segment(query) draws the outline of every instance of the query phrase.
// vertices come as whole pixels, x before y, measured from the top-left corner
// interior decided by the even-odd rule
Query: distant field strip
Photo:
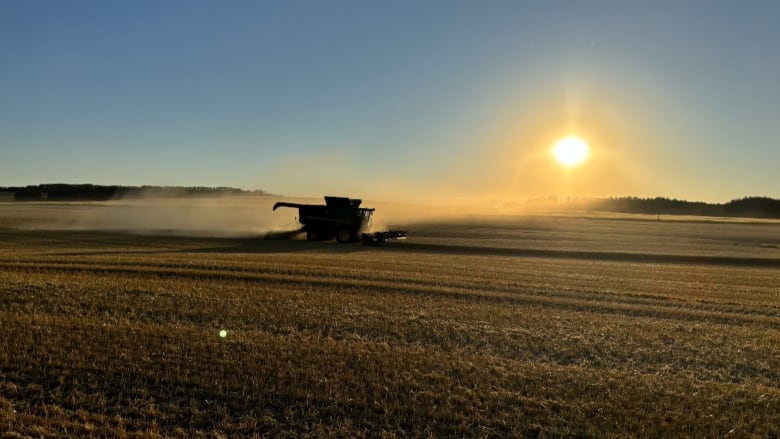
[[[780,268],[780,258],[769,258],[717,256],[639,253],[617,252],[578,251],[512,248],[426,244],[405,244],[403,250],[438,253],[496,256],[511,256],[533,258],[578,259],[594,261],[628,262],[637,263],[668,264],[726,265],[741,266]]]
[[[778,437],[780,428],[780,269],[774,262],[750,263],[750,256],[656,255],[639,247],[641,256],[589,247],[579,251],[478,248],[452,242],[408,242],[383,248],[289,241],[159,237],[77,232],[0,231],[0,432],[6,436],[61,437],[319,437],[323,436],[612,437]]]

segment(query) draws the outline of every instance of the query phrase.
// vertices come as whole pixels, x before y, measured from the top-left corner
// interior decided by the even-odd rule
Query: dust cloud
[[[93,215],[87,218],[86,226],[93,229],[108,229],[173,234],[222,237],[259,235],[275,230],[288,230],[296,227],[294,219],[275,216],[271,209],[273,201],[266,197],[238,196],[240,197],[153,199],[141,199],[112,202],[94,211]]]
[[[302,226],[297,221],[298,209],[271,209],[276,201],[312,204],[325,204],[322,197],[315,198],[249,195],[216,197],[184,197],[170,198],[147,195],[101,202],[44,202],[0,203],[0,226],[28,230],[102,231],[136,234],[205,237],[264,237],[278,239],[302,239],[299,233]],[[365,200],[361,206],[375,208],[371,230],[384,230],[400,227],[416,222],[451,217],[457,213],[455,205],[439,204],[414,204]],[[359,197],[360,194],[333,194],[333,195]]]
[[[144,234],[215,237],[238,237],[261,236],[274,231],[292,231],[300,228],[293,215],[282,215],[271,210],[276,199],[268,196],[248,196],[172,198],[138,197],[101,202],[61,202],[15,203],[3,214],[7,218],[16,217],[17,227],[24,229],[90,231],[111,231]]]
[[[278,201],[311,204],[325,204],[322,197],[297,197],[245,195],[241,196],[170,198],[148,195],[101,202],[40,202],[0,203],[0,227],[34,230],[92,231],[118,232],[131,234],[206,237],[263,237],[277,239],[304,239],[299,232],[302,226],[297,222],[298,210],[285,208],[272,211],[273,204]],[[429,203],[406,203],[363,198],[362,207],[376,208],[369,230],[374,231],[404,228],[414,223],[447,220],[497,211],[489,207],[471,205],[465,201],[444,199]],[[346,196],[360,199],[361,193],[328,193],[327,195]]]

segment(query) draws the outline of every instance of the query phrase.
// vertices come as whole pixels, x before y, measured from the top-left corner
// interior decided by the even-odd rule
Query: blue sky
[[[639,195],[718,201],[749,195],[780,196],[780,2],[670,1],[639,2],[567,1],[279,2],[241,1],[3,1],[0,11],[0,186],[59,182],[140,185],[230,186],[309,196],[333,193],[379,198],[460,198],[521,199],[542,195]],[[584,138],[592,148],[591,160],[577,169],[562,169],[546,154],[553,141],[570,133]]]

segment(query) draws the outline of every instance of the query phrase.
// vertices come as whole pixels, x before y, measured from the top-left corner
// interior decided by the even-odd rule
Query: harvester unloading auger
[[[273,210],[282,207],[299,208],[298,220],[303,226],[302,230],[306,232],[307,239],[311,241],[329,240],[335,237],[339,243],[345,243],[361,241],[368,245],[380,245],[391,239],[403,239],[407,236],[405,231],[389,231],[369,232],[372,215],[375,209],[371,208],[360,207],[362,200],[343,197],[325,196],[325,205],[306,204],[283,202],[274,203]]]

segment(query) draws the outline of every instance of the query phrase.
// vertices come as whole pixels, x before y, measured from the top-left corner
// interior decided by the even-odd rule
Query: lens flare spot
[[[221,338],[225,338],[227,335],[227,331],[223,329],[219,331],[219,335]]]

